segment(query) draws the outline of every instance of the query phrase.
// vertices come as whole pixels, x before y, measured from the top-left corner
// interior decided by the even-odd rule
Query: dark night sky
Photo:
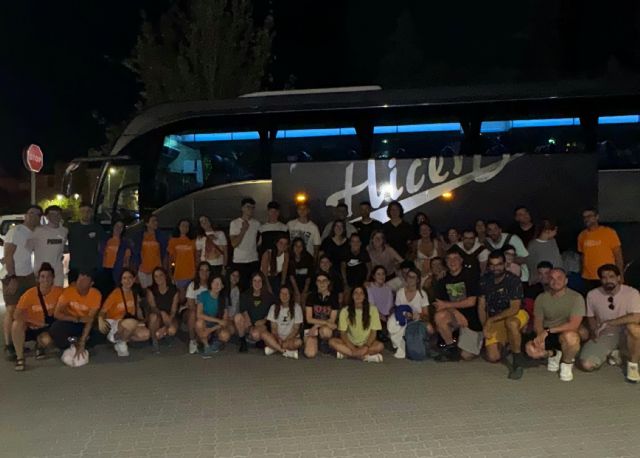
[[[373,2],[362,0],[337,1],[255,0],[256,16],[262,16],[273,7],[276,26],[274,77],[274,89],[280,89],[290,73],[297,76],[297,88],[379,83],[386,87],[457,84],[637,75],[640,49],[638,2],[617,0],[602,2],[555,0],[536,0],[480,2],[434,2],[415,1]],[[86,154],[88,148],[102,144],[102,128],[95,117],[114,123],[131,116],[138,89],[132,74],[118,63],[130,53],[141,23],[140,9],[145,9],[153,18],[169,4],[169,0],[108,0],[85,2],[60,2],[27,0],[6,3],[0,16],[0,133],[3,139],[0,164],[9,175],[20,170],[20,148],[29,143],[40,143],[50,166],[53,158],[65,160]]]

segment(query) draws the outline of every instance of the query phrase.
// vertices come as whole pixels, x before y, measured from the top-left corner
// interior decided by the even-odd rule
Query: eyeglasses
[[[614,302],[614,298],[613,296],[609,296],[608,299],[609,304],[608,307],[610,310],[614,310],[615,306]]]

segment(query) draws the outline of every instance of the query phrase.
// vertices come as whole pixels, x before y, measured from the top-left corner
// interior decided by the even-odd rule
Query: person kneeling
[[[24,352],[25,341],[36,341],[36,359],[44,359],[46,348],[53,343],[48,331],[54,319],[54,311],[59,298],[63,291],[62,287],[54,286],[54,268],[48,263],[43,263],[38,273],[38,285],[26,291],[20,298],[15,311],[11,334],[16,354],[15,371],[24,371],[25,367]]]
[[[366,362],[382,362],[383,358],[381,353],[384,345],[376,339],[377,331],[382,328],[377,308],[369,304],[366,289],[360,285],[352,289],[349,305],[340,311],[338,329],[340,333],[340,338],[330,338],[329,344],[336,352],[336,357],[342,360],[345,356],[356,359],[360,359]]]
[[[105,301],[99,314],[98,321],[100,331],[107,335],[107,339],[114,344],[114,349],[119,357],[129,356],[127,341],[140,342],[150,340],[151,334],[145,323],[142,308],[138,306],[139,298],[133,288],[135,280],[135,272],[125,267],[120,276],[120,286],[112,291]]]
[[[549,290],[539,295],[535,300],[534,313],[534,327],[536,334],[535,339],[527,343],[526,348],[527,354],[534,359],[548,358],[547,365],[548,371],[553,372],[560,370],[560,380],[565,381],[573,381],[573,371],[574,359],[580,349],[580,340],[579,329],[584,314],[585,304],[581,295],[567,287],[568,280],[564,269],[551,269],[550,276]]]
[[[285,357],[298,359],[298,350],[302,345],[302,341],[300,338],[300,327],[303,322],[302,310],[300,306],[294,303],[292,291],[289,286],[281,286],[277,303],[271,306],[267,318],[270,323],[271,331],[265,330],[262,334],[262,339],[265,343],[265,354],[268,356],[276,352],[280,353]]]
[[[197,305],[196,333],[203,346],[203,354],[215,353],[221,350],[223,345],[228,342],[231,336],[230,323],[230,318],[228,314],[228,310],[225,304],[225,297],[221,294],[224,287],[223,278],[219,275],[214,275],[209,283],[209,290],[200,293],[196,299]],[[212,342],[212,335],[216,336]]]

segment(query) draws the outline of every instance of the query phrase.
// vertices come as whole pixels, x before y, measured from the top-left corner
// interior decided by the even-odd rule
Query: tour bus
[[[91,199],[98,220],[108,222],[118,217],[133,225],[145,211],[157,214],[162,228],[171,228],[179,218],[206,214],[222,229],[239,214],[241,197],[250,196],[256,200],[257,219],[264,218],[268,201],[279,200],[284,220],[294,217],[296,199],[307,201],[317,222],[330,220],[332,207],[342,202],[348,205],[350,219],[358,218],[358,202],[370,201],[377,219],[386,221],[386,204],[393,199],[402,203],[409,222],[416,211],[426,212],[440,230],[446,225],[470,226],[477,218],[497,218],[510,223],[514,206],[527,205],[536,216],[555,218],[568,235],[581,227],[580,208],[601,204],[604,221],[640,222],[638,199],[619,198],[620,194],[639,197],[640,139],[640,86],[594,82],[569,82],[561,84],[443,88],[416,90],[384,90],[377,86],[253,93],[232,100],[171,103],[150,108],[132,120],[107,157],[78,158],[69,165],[64,184],[67,196],[79,191],[81,169],[93,170]]]

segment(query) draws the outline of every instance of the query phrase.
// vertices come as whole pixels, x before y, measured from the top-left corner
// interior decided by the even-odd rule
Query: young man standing
[[[374,231],[382,229],[382,222],[372,219],[370,216],[372,209],[371,205],[369,201],[362,201],[359,206],[361,219],[353,224],[360,236],[362,242],[362,246],[366,248],[370,242],[371,235]]]
[[[535,301],[534,312],[534,330],[536,335],[535,339],[527,343],[526,348],[527,354],[534,359],[548,358],[547,369],[551,372],[560,372],[560,380],[565,381],[573,381],[573,371],[574,359],[580,349],[580,339],[579,330],[585,311],[585,304],[582,296],[567,287],[568,280],[565,271],[555,267],[550,274],[549,290],[539,295]]]
[[[99,245],[106,237],[104,230],[101,225],[93,221],[93,209],[91,205],[87,203],[81,203],[79,210],[80,214],[80,221],[70,224],[68,233],[70,261],[69,278],[69,283],[73,283],[77,278],[79,271],[94,272],[101,266],[102,261],[99,255]]]
[[[584,223],[586,228],[579,234],[577,244],[578,252],[582,254],[582,277],[586,285],[585,291],[589,291],[600,286],[600,279],[598,278],[597,271],[599,267],[605,264],[615,264],[622,274],[624,271],[624,263],[620,240],[615,230],[611,228],[599,225],[599,215],[596,209],[586,209],[582,214]]]
[[[11,331],[13,319],[16,307],[22,294],[36,284],[31,256],[32,252],[30,240],[33,236],[33,232],[40,222],[43,210],[38,206],[30,206],[25,214],[24,222],[11,228],[6,235],[4,246],[4,261],[7,273],[3,280],[3,296],[6,308],[3,325],[3,330],[6,358],[13,361],[16,356],[15,349],[12,342]]]
[[[64,286],[64,270],[63,263],[64,249],[67,239],[68,233],[68,229],[61,225],[62,219],[62,209],[58,206],[54,205],[46,208],[44,214],[47,220],[47,224],[36,227],[32,236],[31,242],[34,253],[34,271],[38,272],[43,263],[48,263],[54,268],[55,274],[54,281],[56,286]]]
[[[299,204],[297,207],[298,218],[288,222],[287,225],[291,240],[295,240],[297,238],[301,238],[305,242],[305,246],[308,252],[317,260],[318,253],[321,243],[320,233],[317,225],[309,219],[310,210],[307,204]]]
[[[241,216],[230,222],[229,232],[231,243],[234,249],[233,254],[233,260],[234,268],[238,269],[240,273],[240,283],[243,290],[248,286],[250,276],[259,270],[259,260],[257,247],[258,233],[260,226],[260,222],[253,217],[255,206],[255,200],[249,197],[241,200]]]
[[[333,225],[335,221],[345,221],[346,237],[349,238],[352,234],[358,232],[355,226],[347,221],[348,213],[348,206],[344,203],[339,203],[334,210],[334,219],[325,225],[321,235],[321,239],[323,240],[331,235],[331,230]]]
[[[626,339],[626,347],[628,354],[626,377],[627,381],[635,383],[640,382],[640,374],[638,368],[638,362],[640,358],[640,293],[635,288],[622,284],[621,272],[617,266],[612,264],[605,264],[598,269],[598,273],[601,283],[601,287],[591,290],[587,295],[587,307],[586,314],[589,326],[590,340],[584,344],[580,357],[580,366],[587,371],[592,371],[599,368],[613,352],[624,346],[623,339]]]
[[[483,325],[483,330],[485,341],[486,358],[491,362],[497,362],[501,360],[503,347],[509,344],[511,352],[511,358],[507,358],[510,379],[520,379],[523,374],[523,358],[521,351],[522,331],[527,324],[529,318],[527,313],[521,309],[523,296],[522,284],[519,278],[505,269],[505,255],[500,251],[494,251],[488,256],[488,272],[482,279],[480,283],[481,294],[478,303],[478,311],[480,320]]]
[[[267,221],[259,227],[260,236],[259,251],[260,256],[266,251],[270,249],[275,249],[276,241],[283,235],[288,236],[288,230],[286,225],[280,221],[280,203],[272,201],[267,204]]]
[[[523,242],[520,237],[514,234],[510,234],[502,232],[502,227],[498,221],[489,221],[487,224],[487,236],[485,243],[490,250],[501,250],[510,245],[514,247],[515,251],[515,255],[514,262],[521,266],[521,273],[520,278],[522,282],[528,282],[529,278],[529,272],[526,264],[526,260],[529,254]]]

